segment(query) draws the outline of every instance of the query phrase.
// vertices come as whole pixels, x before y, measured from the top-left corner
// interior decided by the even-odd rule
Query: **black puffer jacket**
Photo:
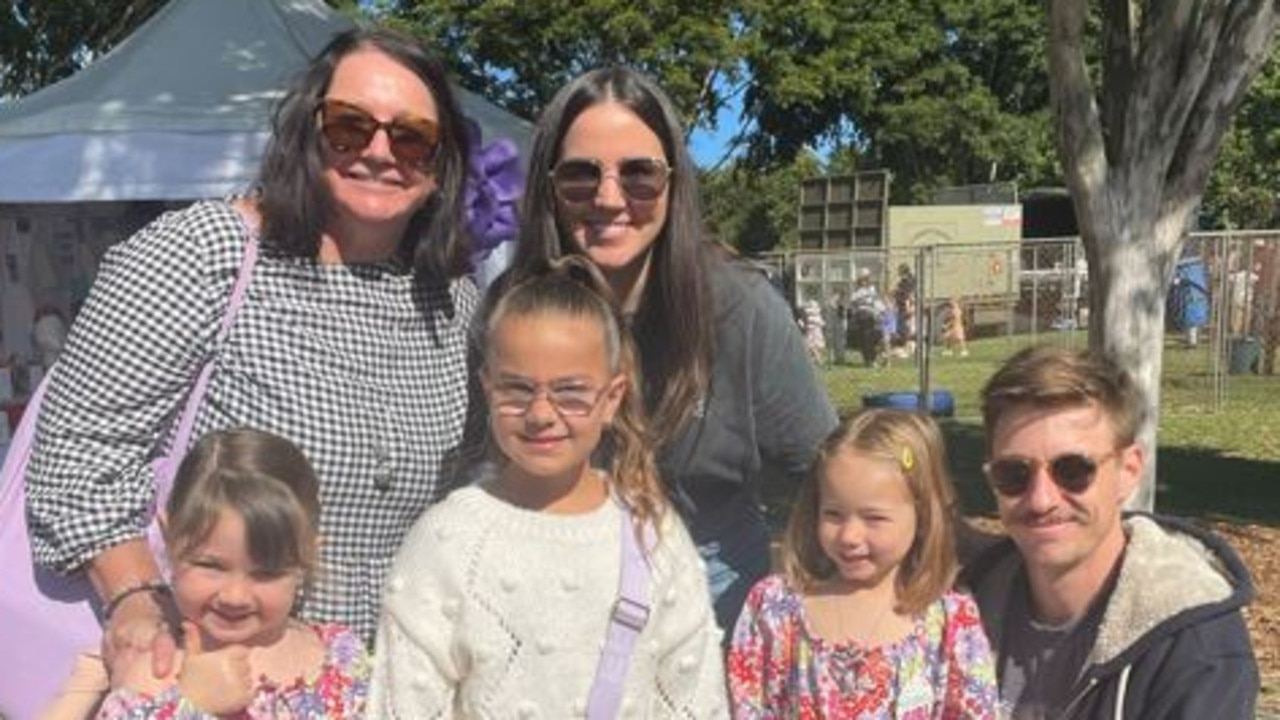
[[[1124,518],[1128,543],[1114,590],[1106,604],[1093,648],[1070,695],[1072,699],[1057,720],[1168,719],[1203,720],[1252,720],[1259,689],[1258,669],[1241,610],[1253,597],[1253,585],[1248,572],[1235,552],[1222,540],[1184,520],[1136,513]],[[1011,594],[1022,560],[1012,541],[1005,540],[985,550],[965,570],[960,581],[975,594],[993,648],[998,650]]]

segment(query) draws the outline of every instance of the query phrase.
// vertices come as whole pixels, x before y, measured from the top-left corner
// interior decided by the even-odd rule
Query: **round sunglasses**
[[[983,469],[992,487],[1001,495],[1012,498],[1023,495],[1042,466],[1047,468],[1049,476],[1056,485],[1064,491],[1073,494],[1082,493],[1090,487],[1096,477],[1098,466],[1120,453],[1120,449],[1115,449],[1095,459],[1083,453],[1071,452],[1062,454],[1048,460],[1012,456],[1000,458],[984,464]]]
[[[434,160],[439,146],[439,127],[436,122],[426,118],[411,116],[398,117],[389,122],[382,122],[361,107],[342,100],[324,99],[317,106],[321,134],[331,149],[340,154],[357,153],[367,148],[379,130],[386,132],[392,155],[403,164],[426,169]]]
[[[618,183],[622,193],[626,199],[636,202],[652,202],[657,200],[665,190],[672,169],[664,159],[648,157],[634,157],[618,160],[615,170],[606,170],[604,162],[594,158],[567,158],[560,160],[550,172],[550,177],[557,196],[564,202],[574,204],[589,203],[596,199],[601,185],[606,178],[613,177]]]

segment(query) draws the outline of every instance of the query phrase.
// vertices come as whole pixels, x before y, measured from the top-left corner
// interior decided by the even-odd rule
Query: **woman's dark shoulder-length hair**
[[[632,327],[640,351],[652,426],[673,434],[690,417],[707,384],[712,346],[712,312],[708,268],[715,256],[705,248],[696,169],[687,149],[681,121],[672,101],[653,79],[628,67],[608,67],[586,72],[562,88],[542,112],[535,131],[522,210],[523,221],[513,265],[516,274],[562,255],[581,252],[572,238],[559,232],[556,217],[557,201],[549,173],[560,157],[564,138],[576,118],[589,108],[611,101],[629,108],[659,138],[671,170],[666,221],[651,250],[650,272]]]
[[[439,115],[440,145],[434,168],[438,188],[411,220],[400,248],[401,260],[413,263],[419,274],[445,279],[461,276],[469,270],[470,244],[466,229],[464,200],[469,151],[465,117],[448,80],[445,66],[412,37],[385,27],[356,28],[336,35],[292,84],[274,112],[272,136],[266,150],[259,177],[264,241],[278,251],[307,258],[318,255],[319,241],[329,213],[333,211],[333,200],[323,177],[324,170],[315,110],[326,94],[339,61],[357,51],[371,49],[382,52],[417,75],[432,94]]]

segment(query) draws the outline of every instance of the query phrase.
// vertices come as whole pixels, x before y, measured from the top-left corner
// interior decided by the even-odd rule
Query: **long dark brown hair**
[[[402,261],[413,264],[419,274],[438,279],[459,277],[470,270],[470,244],[466,228],[464,200],[469,148],[464,116],[448,81],[444,65],[412,37],[389,28],[374,27],[347,31],[334,37],[290,87],[274,113],[273,130],[259,174],[260,202],[264,244],[287,254],[311,258],[317,255],[323,228],[333,209],[333,198],[323,178],[324,168],[315,114],[317,105],[326,94],[339,61],[355,52],[371,48],[385,54],[418,76],[433,96],[438,113],[440,144],[434,167],[438,188],[410,221],[398,252]]]
[[[619,103],[633,112],[658,136],[671,169],[667,220],[653,246],[649,273],[631,329],[640,352],[647,410],[662,442],[674,435],[691,416],[707,388],[713,344],[712,301],[708,278],[711,264],[719,258],[703,236],[696,171],[687,149],[679,118],[671,101],[652,79],[630,68],[612,67],[582,74],[559,91],[542,113],[535,132],[522,211],[523,221],[513,265],[515,275],[543,266],[550,259],[583,253],[572,238],[561,233],[557,223],[558,203],[548,174],[560,157],[564,137],[575,119],[588,108],[607,102]]]

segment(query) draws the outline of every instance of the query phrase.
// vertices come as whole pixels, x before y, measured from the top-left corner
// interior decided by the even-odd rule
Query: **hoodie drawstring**
[[[1113,718],[1116,720],[1123,720],[1124,712],[1124,707],[1127,690],[1127,686],[1132,668],[1132,665],[1126,665],[1121,672],[1118,683]]]

